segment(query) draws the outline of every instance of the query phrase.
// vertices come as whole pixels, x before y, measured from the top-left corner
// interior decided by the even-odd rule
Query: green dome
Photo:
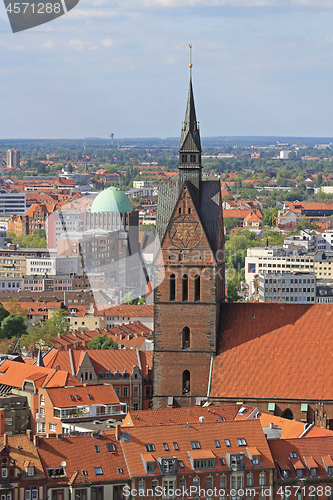
[[[94,200],[91,207],[91,213],[107,212],[111,212],[124,213],[131,212],[133,209],[132,205],[128,197],[118,188],[110,187],[100,192]]]

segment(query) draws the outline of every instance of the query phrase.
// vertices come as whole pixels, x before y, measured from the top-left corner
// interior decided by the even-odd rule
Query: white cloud
[[[46,42],[41,46],[46,49],[50,49],[55,47],[55,45],[54,41],[50,40]]]
[[[74,49],[79,51],[84,49],[87,45],[87,42],[85,42],[81,40],[70,40],[69,45],[70,48],[74,48]]]
[[[105,39],[103,40],[102,40],[101,44],[106,48],[107,48],[111,47],[114,43],[113,40],[109,39]]]

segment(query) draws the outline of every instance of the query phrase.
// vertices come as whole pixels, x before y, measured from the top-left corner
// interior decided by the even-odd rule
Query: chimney
[[[3,439],[3,446],[7,446],[8,444],[8,435],[5,433],[4,432]]]
[[[120,424],[116,424],[115,431],[115,436],[117,441],[120,441],[121,430],[120,427],[121,427]]]
[[[39,446],[39,436],[35,435],[33,437],[33,444],[35,448],[38,448]]]
[[[27,429],[26,432],[27,438],[28,436],[29,441],[32,441],[32,431],[31,429]]]
[[[269,426],[271,428],[269,429],[274,429],[274,423],[271,422]]]

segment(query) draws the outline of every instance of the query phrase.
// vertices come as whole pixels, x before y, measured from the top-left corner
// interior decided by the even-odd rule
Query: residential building
[[[27,312],[27,325],[39,324],[39,323],[48,319],[53,315],[55,310],[60,310],[61,306],[61,302],[23,302],[21,301],[18,303],[21,308]],[[11,304],[10,302],[1,302],[6,309],[10,310]]]
[[[10,278],[0,277],[0,292],[6,292],[15,293],[23,289],[23,279],[19,278],[15,279],[16,278]]]
[[[300,499],[320,498],[321,497],[330,498],[333,493],[333,461],[331,457],[331,451],[333,443],[333,436],[328,437],[315,437],[304,439],[284,439],[270,440],[268,444],[274,460],[276,469],[276,478],[274,484],[274,498],[284,498],[288,497],[288,492],[293,491],[295,498]]]
[[[2,446],[0,450],[1,470],[1,492],[2,500],[13,500],[40,499],[45,498],[45,476],[38,452],[34,444],[31,440],[31,432],[26,435],[15,435],[9,436],[5,433],[2,438],[3,439]]]
[[[122,304],[99,310],[99,308],[95,314],[103,317],[105,322],[104,327],[108,328],[112,328],[118,325],[122,325],[126,322],[132,322],[139,321],[149,329],[153,330],[154,326],[153,305],[143,304]]]
[[[20,151],[14,148],[12,149],[7,150],[7,167],[10,168],[20,168]]]
[[[10,435],[20,433],[25,433],[30,427],[30,421],[31,411],[26,396],[21,396],[10,394],[1,394],[0,399],[0,435],[6,434]]]
[[[313,256],[314,262],[314,271],[318,280],[331,280],[333,276],[333,252],[318,252]]]
[[[20,281],[26,272],[26,259],[24,256],[16,255],[12,252],[11,255],[7,255],[6,257],[2,257],[0,253],[0,278],[14,278],[15,281],[19,280]]]
[[[43,467],[46,483],[47,494],[38,498],[46,498],[50,500],[122,500],[124,496],[123,489],[131,484],[121,446],[121,442],[116,436],[114,431],[99,433],[78,433],[71,435],[61,435],[45,437],[38,437],[38,451]]]
[[[120,436],[123,451],[132,482],[132,498],[139,498],[143,495],[150,500],[159,496],[159,491],[179,491],[179,496],[186,496],[186,492],[193,488],[189,497],[194,498],[201,496],[208,498],[216,497],[225,498],[237,496],[248,498],[262,498],[273,499],[274,462],[259,420],[233,422],[207,422],[201,421],[194,423],[125,428]],[[174,498],[174,493],[168,494]]]
[[[127,410],[126,403],[120,403],[112,386],[103,384],[95,385],[91,384],[89,385],[70,387],[41,387],[38,392],[38,404],[35,417],[37,424],[36,432],[44,434],[47,433],[72,433],[75,429],[75,424],[82,425],[87,422],[97,418],[100,420],[113,419],[121,420],[125,417]]]
[[[97,383],[103,385],[112,385],[120,402],[124,403],[129,410],[140,410],[149,408],[152,400],[153,392],[152,352],[139,351],[136,349],[116,349],[98,350],[88,349],[84,351],[71,349],[59,351],[56,349],[51,349],[43,358],[44,365],[50,368],[54,368],[58,367],[63,370],[70,366],[70,372],[74,376],[82,383],[89,385]]]
[[[290,272],[288,273],[260,273],[258,278],[259,286],[259,302],[305,302],[316,303],[316,278],[314,273]]]
[[[243,225],[244,229],[247,229],[251,231],[259,232],[262,230],[263,224],[263,219],[258,216],[255,212],[251,212],[251,213],[247,215],[244,219]]]

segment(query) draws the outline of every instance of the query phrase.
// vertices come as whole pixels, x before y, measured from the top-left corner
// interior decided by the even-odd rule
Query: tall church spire
[[[199,189],[201,182],[201,145],[199,127],[196,116],[192,82],[192,62],[190,56],[190,78],[187,103],[184,123],[182,127],[179,154],[179,189],[181,189],[186,181],[189,181]],[[190,55],[191,53],[192,45],[190,45]]]

